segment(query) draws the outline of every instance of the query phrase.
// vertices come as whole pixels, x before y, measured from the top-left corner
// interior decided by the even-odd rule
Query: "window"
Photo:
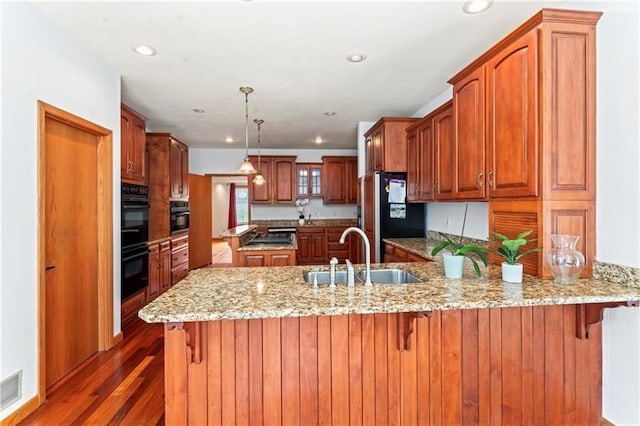
[[[237,224],[240,225],[244,224],[248,224],[249,220],[249,214],[248,191],[248,187],[244,186],[236,186],[235,191],[236,215]]]

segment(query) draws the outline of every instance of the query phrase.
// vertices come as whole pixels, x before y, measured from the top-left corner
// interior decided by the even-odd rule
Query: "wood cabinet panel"
[[[347,167],[346,169],[347,164],[344,157],[323,157],[323,161],[325,170],[324,204],[342,204],[346,203],[347,195]]]
[[[161,292],[160,287],[161,276],[160,275],[161,271],[160,264],[160,243],[149,245],[148,266],[148,285],[146,291],[146,301],[150,302],[156,298]]]
[[[346,160],[347,164],[346,168],[347,174],[346,180],[347,190],[347,195],[346,204],[357,204],[359,201],[359,186],[358,163],[358,157],[347,157]]]
[[[265,179],[265,183],[261,185],[256,185],[252,183],[253,175],[249,175],[249,200],[250,204],[294,204],[297,192],[296,177],[297,168],[295,162],[295,157],[291,156],[268,156],[266,157],[261,157],[261,171]],[[251,163],[257,166],[257,157],[250,156]]]
[[[364,134],[366,143],[365,151],[367,168],[365,173],[371,173],[375,171],[400,172],[406,172],[407,168],[406,135],[405,133],[408,126],[418,120],[416,118],[398,117],[383,117],[368,131]]]
[[[252,182],[254,176],[252,175],[248,178],[249,186],[249,199],[251,204],[271,204],[272,200],[271,192],[273,185],[272,163],[271,158],[261,157],[260,166],[260,170],[265,180],[264,184],[257,185]],[[257,157],[250,157],[251,163],[257,166]]]
[[[455,198],[470,199],[480,199],[485,197],[484,176],[485,158],[484,93],[484,68],[480,67],[455,84],[453,89],[454,157],[454,189],[453,193]]]
[[[171,181],[170,185],[171,189],[171,199],[180,200],[188,200],[189,192],[188,165],[188,149],[186,145],[172,138],[171,145],[171,154],[170,173]]]
[[[171,284],[173,285],[187,276],[189,269],[189,233],[179,234],[171,237],[171,249],[170,253],[171,257]]]
[[[145,119],[140,115],[129,107],[121,105],[121,159],[120,163],[121,179],[122,182],[143,185],[147,185],[146,144],[146,133]]]
[[[146,291],[142,290],[130,297],[123,301],[121,307],[121,322],[125,323],[129,321],[134,318],[137,313],[146,303]]]
[[[454,143],[453,120],[453,109],[452,102],[450,101],[445,104],[443,108],[434,118],[434,159],[433,163],[434,167],[434,198],[437,200],[448,200],[453,198],[454,164]]]
[[[433,188],[434,182],[433,163],[433,146],[434,142],[433,133],[433,121],[430,117],[418,127],[418,154],[419,158],[418,173],[418,186],[417,190],[418,200],[423,201],[431,201],[434,197],[434,192]]]
[[[324,178],[324,169],[323,164],[309,163],[296,163],[296,168],[297,172],[295,185],[296,185],[297,198],[306,198],[321,197],[323,196]]]
[[[363,218],[364,230],[370,241],[376,241],[370,236],[375,235],[375,200],[374,196],[375,192],[375,184],[374,180],[375,176],[372,174],[368,174],[363,179],[364,188],[363,189],[364,205]]]
[[[485,424],[493,420],[508,424],[537,423],[562,424],[573,418],[573,423],[598,425],[601,417],[601,324],[591,326],[589,339],[576,339],[576,314],[582,305],[563,305],[452,311],[438,311],[411,320],[414,332],[408,335],[408,349],[400,350],[407,313],[227,321],[202,323],[202,359],[199,364],[187,361],[185,327],[165,326],[167,362],[166,419],[193,420],[192,407],[207,407],[208,419],[246,417],[274,421],[302,419],[307,423],[347,419],[380,420],[382,424],[407,420],[409,424]],[[198,367],[218,374],[196,374]],[[187,393],[183,404],[174,402]],[[281,346],[282,338],[292,344]],[[190,382],[197,376],[197,385]],[[252,371],[263,372],[253,376]]]
[[[530,32],[494,57],[485,65],[487,77],[487,174],[488,194],[490,198],[523,197],[534,197],[538,195],[538,158],[537,121],[538,102],[537,71],[537,32]]]
[[[292,266],[296,265],[296,252],[293,250],[255,250],[253,251],[244,251],[239,254],[240,264],[236,266],[253,267],[276,266]]]
[[[189,176],[189,186],[191,194],[189,208],[190,208],[189,227],[189,268],[194,269],[210,265],[212,261],[211,245],[212,227],[212,196],[211,177],[191,174]]]
[[[419,167],[420,159],[418,145],[418,132],[417,127],[411,126],[407,131],[406,143],[407,145],[407,202],[416,202],[419,198],[418,193],[419,183]]]

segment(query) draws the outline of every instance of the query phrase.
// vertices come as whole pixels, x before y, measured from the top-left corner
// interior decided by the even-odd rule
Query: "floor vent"
[[[21,398],[22,382],[22,370],[19,371],[8,377],[4,379],[0,382],[0,410],[4,409],[14,402]]]

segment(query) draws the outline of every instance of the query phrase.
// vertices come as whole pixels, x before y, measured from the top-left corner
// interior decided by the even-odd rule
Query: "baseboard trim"
[[[603,416],[601,419],[601,426],[614,426],[616,425],[605,418]]]
[[[30,414],[36,410],[40,406],[37,395],[27,401],[21,406],[5,418],[0,421],[0,426],[12,426],[16,425],[26,418]]]
[[[111,347],[115,346],[123,341],[123,334],[124,333],[120,332],[114,336],[112,340],[112,344]]]

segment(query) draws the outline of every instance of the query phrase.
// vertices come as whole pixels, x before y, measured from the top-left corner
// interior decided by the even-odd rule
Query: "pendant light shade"
[[[261,126],[264,122],[264,120],[258,119],[254,119],[254,123],[258,124],[257,125],[258,131],[258,164],[257,173],[254,178],[252,182],[257,185],[261,185],[265,183],[264,177],[261,171],[261,141],[260,137],[261,133]]]
[[[248,138],[248,126],[249,128],[248,119],[248,95],[254,91],[251,87],[242,87],[239,89],[245,96],[245,145],[246,151],[244,160],[239,169],[239,173],[244,174],[252,174],[256,173],[256,170],[249,159],[249,153],[248,149],[249,145]]]

